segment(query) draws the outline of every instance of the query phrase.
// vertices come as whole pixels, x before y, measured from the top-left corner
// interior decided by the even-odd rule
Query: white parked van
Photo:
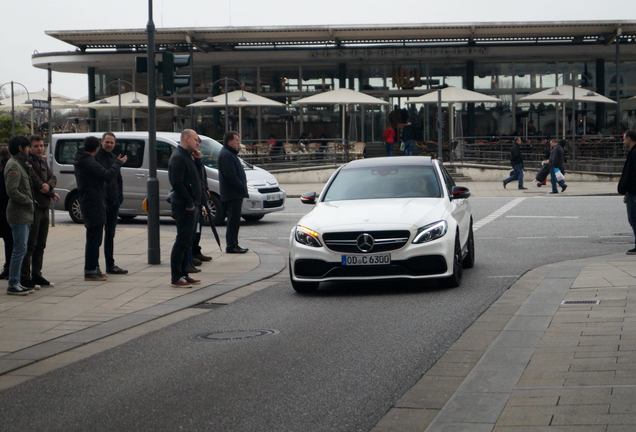
[[[120,208],[120,218],[130,219],[143,214],[142,203],[147,194],[148,163],[148,132],[115,132],[117,143],[114,154],[126,154],[128,159],[122,170],[124,201]],[[82,222],[73,163],[77,152],[83,147],[84,138],[91,136],[101,138],[102,132],[84,133],[54,134],[49,152],[53,172],[57,178],[56,190],[60,195],[60,199],[56,204],[56,210],[66,210],[77,224]],[[286,196],[273,175],[266,171],[242,161],[245,169],[248,185],[249,197],[243,200],[242,217],[247,221],[256,221],[261,219],[268,213],[283,210]],[[160,215],[170,216],[170,205],[166,200],[170,191],[170,187],[167,170],[170,156],[179,143],[180,133],[157,132],[156,148],[157,156],[157,173],[160,191]],[[206,168],[208,185],[212,195],[208,202],[216,223],[222,223],[225,217],[219,198],[219,188],[217,162],[222,145],[213,139],[200,135],[204,164]]]

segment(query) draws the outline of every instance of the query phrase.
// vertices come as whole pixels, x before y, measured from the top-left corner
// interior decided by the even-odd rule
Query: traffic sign
[[[49,103],[47,100],[43,100],[33,99],[32,102],[32,107],[35,109],[49,109],[50,104]]]

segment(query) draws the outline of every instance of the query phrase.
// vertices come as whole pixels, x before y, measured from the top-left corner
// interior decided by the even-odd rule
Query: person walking
[[[20,282],[21,270],[23,259],[26,254],[30,227],[34,219],[34,205],[30,172],[31,168],[28,158],[31,145],[29,139],[23,136],[15,136],[9,140],[9,151],[12,157],[7,161],[4,171],[4,177],[8,199],[8,203],[6,212],[7,220],[10,225],[14,242],[9,271],[9,278],[7,294],[23,296],[32,292],[32,288],[22,286]]]
[[[84,139],[84,148],[77,153],[74,164],[76,181],[78,187],[80,207],[86,231],[84,277],[85,281],[107,281],[106,275],[102,273],[99,264],[99,250],[103,240],[104,228],[106,221],[106,200],[105,183],[116,178],[121,168],[127,161],[127,155],[120,155],[115,158],[115,163],[108,169],[104,168],[95,158],[100,146],[100,140],[92,135]]]
[[[393,156],[393,146],[396,141],[396,130],[389,124],[383,132],[383,136],[385,144],[386,156]]]
[[[623,137],[623,143],[628,151],[626,159],[618,185],[617,189],[619,194],[623,195],[627,211],[628,221],[632,228],[635,240],[635,247],[627,251],[627,255],[636,255],[636,131],[630,130],[625,133]]]
[[[56,177],[52,172],[46,160],[46,149],[43,138],[37,134],[30,138],[31,145],[29,159],[32,168],[31,173],[32,192],[35,204],[34,221],[30,228],[27,251],[22,264],[21,284],[27,288],[44,287],[50,287],[54,285],[42,276],[43,258],[49,231],[49,211],[51,200],[58,200],[59,196],[54,190],[57,183]]]
[[[527,189],[524,185],[523,181],[524,179],[524,164],[520,145],[522,141],[520,137],[516,137],[511,147],[510,160],[512,168],[512,171],[509,177],[503,180],[503,186],[505,190],[507,184],[515,180],[519,181],[518,182],[518,189],[523,190]]]
[[[411,122],[404,123],[402,130],[402,140],[404,145],[403,152],[404,156],[409,156],[413,154],[414,149],[416,141],[415,130]]]
[[[123,202],[123,182],[121,172],[119,169],[117,174],[105,180],[105,207],[106,209],[104,231],[104,253],[106,268],[106,273],[111,274],[125,275],[129,271],[115,265],[114,254],[114,239],[119,213],[120,206]],[[100,163],[106,170],[110,169],[116,162],[116,158],[113,152],[116,145],[116,136],[111,132],[105,132],[102,136],[100,144],[100,148],[95,156],[96,161]]]
[[[168,167],[168,173],[170,184],[172,189],[169,200],[171,204],[172,215],[176,222],[177,234],[172,248],[170,261],[171,265],[171,283],[173,287],[182,288],[191,288],[193,284],[201,283],[188,275],[188,255],[193,245],[193,239],[195,228],[195,213],[200,212],[201,200],[201,182],[193,158],[193,154],[200,139],[195,131],[191,129],[184,129],[181,134],[179,146],[171,155]]]
[[[558,194],[557,183],[561,188],[561,192],[564,192],[568,186],[565,181],[564,175],[565,173],[564,164],[565,160],[564,151],[562,144],[565,140],[560,141],[555,138],[550,141],[551,149],[549,160],[550,178],[552,189],[551,194]]]
[[[245,253],[249,250],[239,246],[238,237],[243,199],[249,197],[246,176],[243,166],[238,156],[240,149],[240,138],[237,132],[231,131],[226,133],[224,140],[224,146],[219,155],[218,162],[220,193],[220,198],[227,215],[226,242],[226,252],[233,254],[241,254]]]
[[[10,158],[10,154],[6,145],[0,148],[0,235],[3,239],[4,245],[5,262],[1,273],[0,274],[0,279],[8,279],[10,262],[13,248],[13,239],[10,225],[7,220],[6,211],[8,203],[8,198],[4,178],[4,171],[6,164]]]

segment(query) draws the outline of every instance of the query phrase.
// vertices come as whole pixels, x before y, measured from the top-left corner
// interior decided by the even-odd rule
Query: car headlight
[[[296,241],[301,244],[308,246],[315,247],[321,247],[322,245],[319,239],[319,233],[304,226],[298,225],[295,230],[294,236]]]
[[[446,234],[448,226],[447,222],[442,220],[419,228],[413,242],[417,244],[428,242],[438,239],[442,237]]]

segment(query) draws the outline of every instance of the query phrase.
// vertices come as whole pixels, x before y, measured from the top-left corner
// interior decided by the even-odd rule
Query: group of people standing
[[[11,138],[8,144],[8,149],[2,149],[0,168],[2,172],[0,179],[0,232],[4,240],[5,252],[5,265],[0,277],[8,280],[7,294],[25,296],[41,288],[53,286],[42,274],[44,252],[48,235],[49,219],[49,210],[51,202],[60,198],[54,190],[57,182],[46,160],[46,148],[42,136],[34,135],[29,138],[25,136],[16,136]]]
[[[542,166],[535,178],[537,187],[545,186],[548,175],[550,176],[551,188],[551,194],[555,194],[559,193],[557,185],[561,187],[561,192],[564,192],[568,186],[565,180],[565,151],[564,153],[565,140],[559,140],[555,138],[548,140],[549,146],[546,150],[544,155],[545,159],[542,162]],[[521,147],[522,141],[520,137],[516,137],[513,143],[510,152],[510,161],[512,169],[509,176],[503,180],[503,187],[514,181],[518,181],[518,189],[523,190],[527,189],[524,185],[524,162]]]

